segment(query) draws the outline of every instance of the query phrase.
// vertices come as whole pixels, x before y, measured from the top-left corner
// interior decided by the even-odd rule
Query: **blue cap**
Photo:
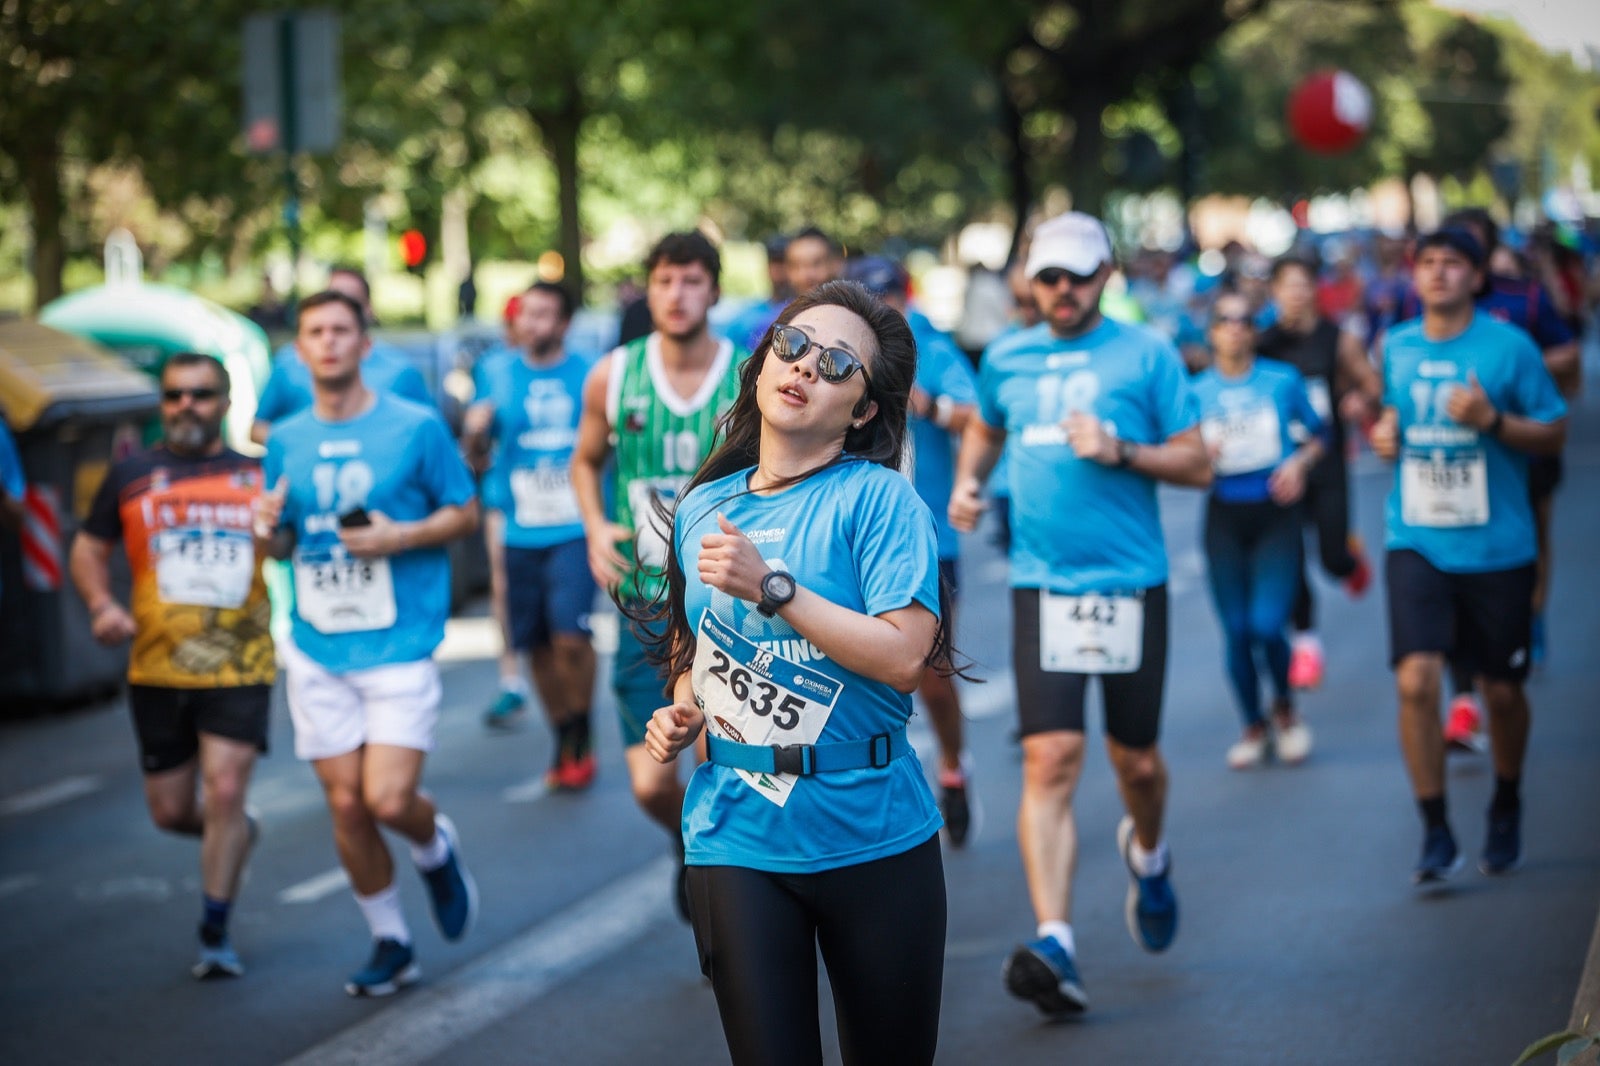
[[[1483,267],[1486,257],[1483,247],[1473,233],[1462,227],[1445,227],[1424,236],[1417,242],[1416,249],[1418,253],[1430,247],[1442,247],[1451,249],[1466,257],[1474,267]]]
[[[877,296],[894,295],[905,295],[909,286],[909,274],[896,262],[884,256],[867,256],[849,260],[844,271],[846,280],[857,282]]]

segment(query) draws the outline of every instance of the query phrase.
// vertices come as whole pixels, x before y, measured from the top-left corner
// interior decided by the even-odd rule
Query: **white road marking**
[[[538,800],[549,794],[549,789],[542,775],[530,779],[517,785],[509,787],[502,792],[502,800],[507,803],[526,803]]]
[[[40,883],[40,879],[36,874],[29,873],[10,876],[0,880],[0,899],[26,890]]]
[[[346,887],[349,883],[344,869],[336,867],[278,892],[278,902],[285,904],[302,904],[315,902]]]
[[[435,984],[401,996],[397,1002],[288,1061],[284,1066],[325,1066],[367,1064],[394,1066],[431,1061],[485,1028],[521,1010],[559,984],[651,930],[670,924],[674,932],[684,936],[669,912],[668,896],[673,860],[664,857],[625,876]]]
[[[84,775],[71,777],[10,797],[0,802],[0,816],[30,813],[98,791],[103,785],[98,776]]]

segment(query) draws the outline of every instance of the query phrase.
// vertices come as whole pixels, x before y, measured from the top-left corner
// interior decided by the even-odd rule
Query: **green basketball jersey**
[[[621,545],[625,556],[631,547],[637,569],[624,580],[621,592],[628,599],[654,599],[664,579],[670,533],[654,515],[653,502],[658,497],[670,505],[713,448],[717,421],[731,408],[738,394],[738,368],[747,354],[722,339],[698,394],[685,400],[668,386],[659,346],[659,334],[652,333],[613,351],[606,412],[615,437],[615,489],[612,502],[613,521],[635,531],[634,545]]]

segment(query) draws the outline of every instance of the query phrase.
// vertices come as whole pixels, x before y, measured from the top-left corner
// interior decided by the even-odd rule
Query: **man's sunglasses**
[[[219,397],[221,391],[216,388],[165,388],[161,394],[163,401],[170,403],[178,403],[187,397],[197,402],[214,400]]]
[[[785,363],[795,363],[814,347],[818,350],[817,371],[822,380],[834,384],[844,383],[859,369],[868,392],[872,392],[872,385],[863,362],[854,355],[842,349],[821,347],[803,331],[791,325],[781,325],[774,329],[771,345],[771,352]]]
[[[1214,325],[1232,325],[1249,326],[1253,325],[1251,318],[1245,315],[1215,315],[1212,320]]]
[[[1087,285],[1094,280],[1098,272],[1087,274],[1080,274],[1060,268],[1051,267],[1040,271],[1034,276],[1034,280],[1048,288],[1055,288],[1064,280],[1069,280],[1074,287]]]

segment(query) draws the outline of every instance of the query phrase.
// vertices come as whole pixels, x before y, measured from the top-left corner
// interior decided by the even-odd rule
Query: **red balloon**
[[[1365,135],[1370,122],[1372,99],[1367,87],[1351,74],[1340,69],[1315,72],[1303,79],[1290,96],[1287,107],[1287,119],[1291,132],[1302,146],[1318,154],[1333,155],[1346,151],[1358,144]]]

